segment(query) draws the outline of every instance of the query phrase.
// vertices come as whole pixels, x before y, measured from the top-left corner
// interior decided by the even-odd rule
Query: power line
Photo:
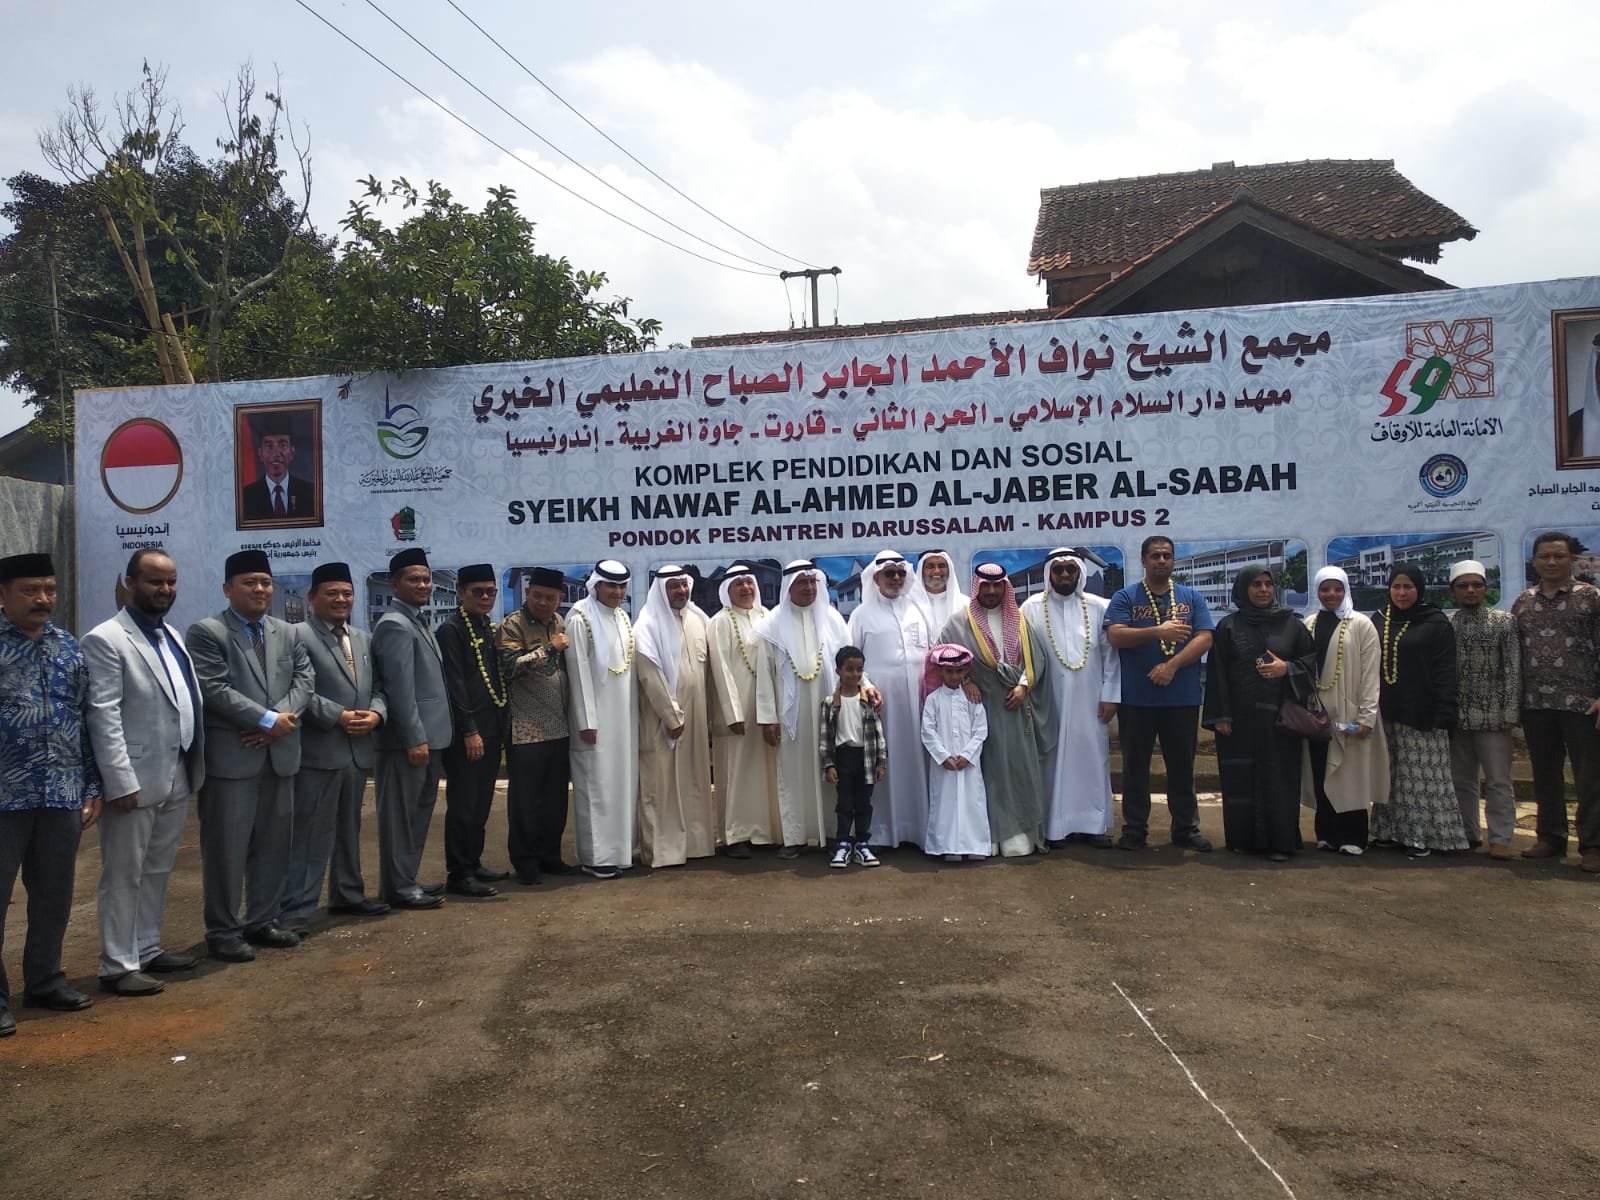
[[[778,265],[754,259],[711,241],[678,224],[615,186],[540,133],[496,100],[427,45],[372,0],[365,0],[369,6],[410,40],[463,83],[532,136],[597,182],[631,204],[675,230],[700,243],[732,258],[774,271],[779,269]]]
[[[746,232],[696,201],[635,156],[558,93],[467,13],[453,0],[447,0],[451,7],[530,78],[627,158],[674,193],[727,228],[769,252],[813,268],[817,265],[803,258],[780,250]]]
[[[716,260],[644,228],[588,198],[538,168],[429,94],[358,41],[310,7],[305,0],[294,0],[298,5],[321,23],[440,111],[501,152],[547,182],[616,221],[668,247],[722,269],[753,275],[770,276],[773,272],[734,265]]]

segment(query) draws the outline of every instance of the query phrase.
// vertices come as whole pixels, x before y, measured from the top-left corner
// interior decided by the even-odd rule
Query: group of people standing
[[[1233,587],[1234,610],[1219,623],[1209,657],[1202,723],[1215,733],[1228,847],[1283,860],[1300,848],[1300,807],[1314,807],[1317,848],[1354,856],[1372,846],[1397,848],[1414,858],[1487,846],[1490,859],[1510,860],[1516,816],[1511,774],[1514,729],[1521,724],[1532,766],[1537,815],[1536,840],[1521,856],[1532,859],[1562,858],[1570,838],[1563,770],[1569,761],[1577,788],[1577,832],[1581,871],[1600,874],[1600,592],[1574,577],[1578,542],[1569,534],[1553,530],[1536,537],[1531,562],[1540,582],[1519,594],[1508,613],[1488,604],[1489,574],[1482,562],[1464,559],[1450,567],[1450,614],[1428,599],[1425,576],[1419,566],[1398,562],[1390,572],[1385,603],[1368,615],[1355,612],[1346,572],[1326,566],[1312,580],[1318,608],[1306,619],[1281,604],[1273,574],[1260,564],[1240,570]],[[1296,707],[1326,714],[1325,730],[1308,734]]]
[[[178,567],[162,550],[138,550],[126,566],[124,608],[77,641],[53,624],[55,569],[45,554],[0,559],[0,926],[19,869],[29,894],[23,1001],[69,1012],[92,1002],[68,983],[60,964],[81,832],[100,821],[99,986],[118,996],[152,995],[198,960],[161,945],[166,892],[191,796],[198,795],[207,953],[230,963],[299,944],[324,891],[329,912],[366,916],[497,894],[495,883],[582,871],[597,878],[770,844],[786,859],[833,839],[832,867],[877,865],[872,847],[911,845],[947,860],[1027,855],[1070,842],[1138,852],[1151,834],[1150,765],[1158,744],[1165,764],[1171,842],[1203,853],[1193,766],[1200,725],[1215,731],[1227,848],[1283,860],[1301,848],[1299,808],[1312,807],[1318,848],[1351,855],[1389,843],[1416,857],[1480,845],[1480,778],[1486,782],[1489,855],[1509,859],[1515,814],[1510,782],[1511,730],[1520,722],[1533,763],[1539,836],[1524,858],[1561,858],[1568,845],[1563,762],[1577,778],[1580,868],[1600,872],[1600,590],[1574,579],[1576,539],[1554,531],[1535,540],[1537,584],[1503,613],[1486,604],[1487,571],[1469,559],[1451,569],[1452,617],[1428,601],[1421,570],[1397,564],[1383,608],[1356,614],[1346,573],[1330,565],[1315,575],[1316,611],[1304,619],[1280,603],[1277,582],[1263,565],[1239,572],[1230,614],[1214,624],[1203,596],[1173,579],[1174,543],[1156,535],[1141,546],[1142,579],[1106,600],[1087,592],[1084,552],[1061,547],[1045,559],[1046,587],[1021,605],[1002,565],[979,562],[962,593],[949,554],[879,552],[862,573],[863,600],[847,621],[831,606],[824,573],[808,559],[784,567],[776,608],[762,606],[754,570],[737,563],[724,572],[714,617],[693,604],[693,575],[677,565],[655,570],[636,625],[622,608],[632,577],[620,561],[597,562],[581,599],[562,615],[563,572],[535,567],[518,610],[496,625],[497,574],[489,563],[457,571],[458,609],[432,628],[433,573],[422,550],[399,552],[388,566],[392,602],[369,634],[351,624],[355,580],[344,562],[315,568],[303,625],[272,618],[272,564],[260,550],[230,555],[223,570],[224,609],[179,633],[165,621],[177,595]],[[508,872],[484,864],[485,831],[503,758],[507,768]],[[361,803],[374,777],[380,854],[378,895],[367,896],[359,856]],[[419,874],[440,780],[446,785],[445,881],[423,884]],[[1123,829],[1114,843],[1108,724],[1116,717],[1122,742]],[[570,786],[577,868],[561,860]],[[0,965],[0,1037],[16,1029]],[[1325,731],[1307,730],[1304,713],[1322,714]]]

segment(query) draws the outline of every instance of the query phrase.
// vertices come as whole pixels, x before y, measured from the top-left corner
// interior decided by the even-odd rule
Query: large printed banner
[[[133,549],[160,544],[180,565],[180,623],[219,608],[223,559],[244,546],[266,550],[278,576],[277,610],[298,619],[313,566],[341,559],[366,576],[369,617],[390,602],[383,575],[389,555],[406,546],[425,547],[437,573],[436,606],[453,604],[453,568],[488,560],[502,573],[505,610],[520,602],[524,569],[537,564],[566,568],[573,598],[595,559],[615,556],[642,574],[665,561],[691,565],[702,579],[696,598],[713,607],[718,575],[735,560],[755,565],[770,603],[783,560],[819,557],[843,609],[858,599],[860,560],[883,548],[951,551],[961,576],[981,556],[1004,561],[1024,594],[1042,586],[1041,557],[1057,544],[1084,547],[1101,591],[1138,577],[1137,546],[1152,532],[1175,540],[1180,576],[1225,610],[1235,569],[1261,560],[1284,572],[1291,602],[1305,604],[1305,579],[1326,561],[1349,569],[1361,602],[1376,602],[1391,562],[1418,560],[1441,585],[1452,560],[1481,559],[1503,604],[1522,584],[1531,534],[1559,526],[1600,547],[1600,278],[1391,297],[1007,325],[923,334],[323,378],[85,392],[77,396],[81,615],[87,625],[115,611],[117,577]]]

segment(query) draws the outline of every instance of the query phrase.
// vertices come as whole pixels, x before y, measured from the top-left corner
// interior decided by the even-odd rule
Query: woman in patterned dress
[[[1412,859],[1426,857],[1432,850],[1453,851],[1469,848],[1456,802],[1450,767],[1449,730],[1457,720],[1457,674],[1454,630],[1444,612],[1424,599],[1425,583],[1420,567],[1400,562],[1390,571],[1388,604],[1371,615],[1379,635],[1381,660],[1380,710],[1390,751],[1390,786],[1387,803],[1374,806],[1374,844],[1400,845]]]

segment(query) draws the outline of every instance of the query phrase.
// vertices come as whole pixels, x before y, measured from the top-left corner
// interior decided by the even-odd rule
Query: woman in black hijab
[[[1375,804],[1373,827],[1375,845],[1399,845],[1413,858],[1425,857],[1432,851],[1466,850],[1468,843],[1456,805],[1450,765],[1449,730],[1457,721],[1457,678],[1455,633],[1441,609],[1425,600],[1425,577],[1415,564],[1401,563],[1394,565],[1389,578],[1390,601],[1371,615],[1379,635],[1381,655],[1380,709],[1390,752],[1390,790],[1386,803]]]
[[[1218,622],[1209,658],[1202,723],[1216,733],[1216,749],[1223,796],[1224,829],[1227,848],[1239,852],[1265,852],[1274,861],[1284,861],[1302,844],[1299,831],[1301,755],[1300,738],[1276,728],[1279,705],[1289,696],[1303,701],[1312,688],[1316,655],[1311,635],[1297,615],[1278,601],[1273,578],[1265,564],[1255,564],[1240,571],[1233,584],[1234,611]]]

